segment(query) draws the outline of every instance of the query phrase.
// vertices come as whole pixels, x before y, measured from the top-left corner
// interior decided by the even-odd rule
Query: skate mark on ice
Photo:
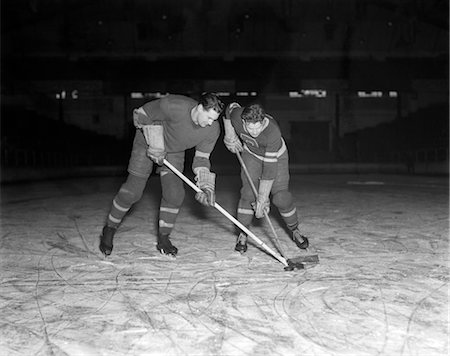
[[[172,278],[173,274],[173,272],[171,272],[169,276],[168,280],[166,284],[166,286],[164,290],[164,294],[165,292],[167,295],[167,291],[171,283]]]
[[[156,320],[156,318],[152,318],[150,314],[143,308],[139,307],[140,303],[134,303],[132,297],[128,296],[126,292],[121,288],[124,288],[122,283],[119,283],[120,286],[119,293],[124,297],[125,301],[136,317],[150,327],[147,331],[153,333],[160,334],[171,343],[167,348],[170,350],[177,350],[181,355],[188,355],[189,353],[184,350],[175,339],[177,334],[173,332],[173,328],[167,321],[166,317],[162,316],[162,320]],[[174,310],[168,306],[169,302],[167,301],[161,301],[159,297],[157,297],[159,304],[157,305],[168,310],[169,312],[169,316],[176,314],[185,319],[192,328],[195,329],[196,325],[182,315],[178,311]],[[165,292],[161,292],[173,301],[177,301],[175,297]],[[133,349],[127,349],[127,354],[133,354]],[[152,311],[156,312],[158,306],[153,306]],[[138,344],[135,340],[132,345],[137,345]],[[139,353],[138,349],[135,353]],[[159,342],[163,342],[160,339]],[[144,334],[141,338],[145,336]]]
[[[75,216],[70,216],[70,218],[74,223],[74,224],[79,236],[80,237],[85,248],[87,253],[95,256],[99,259],[98,254],[95,253],[91,251],[86,242],[83,235],[80,231],[77,220],[78,218],[79,220],[80,216],[74,215]]]
[[[62,241],[52,242],[54,241],[45,241],[45,245],[46,244],[53,248],[61,250],[67,253],[76,255],[84,258],[89,256],[86,256],[86,250],[74,245],[68,241],[68,240],[64,234],[58,232],[57,235]]]
[[[3,234],[2,235],[0,239],[0,248],[3,248],[7,237],[10,235],[11,235],[11,231],[9,231]]]
[[[159,303],[151,307],[153,312],[159,307],[165,308],[171,314],[175,314],[185,321],[189,326],[193,330],[197,328],[196,324],[182,313],[169,305],[180,302],[180,298],[176,295],[171,294],[167,290],[167,283],[165,277],[161,277],[160,281],[153,278],[146,285],[140,281],[138,283],[140,287],[148,285],[153,289],[158,291],[158,295],[156,295],[155,300]],[[150,324],[155,331],[160,331],[160,322],[151,318],[147,311],[143,308],[139,308],[139,303],[135,302],[131,302],[132,298],[128,296],[128,291],[130,290],[126,284],[125,287],[123,282],[119,282],[120,288],[119,293],[124,296],[125,300],[129,303],[133,310],[135,310],[139,317],[139,319]],[[176,288],[180,288],[186,282],[175,281]],[[122,273],[123,276],[134,275],[137,271],[131,271],[130,274],[126,274]],[[161,296],[165,296],[169,299],[162,300]],[[161,284],[161,287],[166,286],[165,288],[158,288]],[[138,315],[142,314],[146,315],[143,317]],[[133,280],[133,285],[137,282]],[[183,304],[185,300],[183,296]],[[138,290],[142,290],[139,287]]]
[[[217,312],[209,311],[211,306],[218,296],[217,279],[215,276],[208,276],[196,282],[196,284],[191,288],[186,302],[193,318],[196,320],[195,323],[197,329],[199,323],[208,330],[214,337],[215,343],[220,342],[221,345],[227,345],[243,354],[244,350],[239,346],[225,338],[225,334],[227,330],[231,331],[243,338],[250,341],[256,345],[258,344],[258,339],[248,333],[252,332],[245,327],[241,327],[235,324],[239,321],[237,319],[226,312],[226,309],[221,309],[221,315],[217,315]],[[194,307],[194,290],[203,283],[209,288],[214,290],[213,295],[209,300],[201,304],[207,304],[200,307]],[[214,327],[215,325],[220,327],[219,331]],[[212,283],[206,283],[212,279],[213,279]],[[200,300],[204,294],[200,293]],[[213,354],[220,354],[218,351]],[[210,321],[205,321],[205,318]]]
[[[252,297],[253,302],[255,306],[256,306],[259,313],[264,319],[265,320],[269,320],[269,318],[265,311],[264,312],[262,305],[268,305],[263,302],[265,301],[263,301],[256,300],[260,298],[256,297]]]
[[[174,338],[174,337],[171,332],[170,333],[171,328],[167,322],[165,317],[163,317],[162,322],[164,325],[164,327],[160,329],[163,330],[168,330],[168,332],[164,332],[164,334],[171,344],[174,349],[178,349],[182,354],[188,356],[188,353],[183,350],[178,344],[178,343]]]
[[[310,326],[313,333],[311,336],[307,333],[301,331],[304,324],[300,319],[292,317],[292,310],[287,306],[293,303],[297,299],[294,294],[296,290],[299,290],[306,281],[306,280],[299,285],[292,289],[287,290],[288,284],[285,285],[285,286],[274,299],[273,304],[274,309],[279,317],[283,319],[288,321],[294,327],[293,329],[298,335],[306,340],[312,344],[317,345],[325,349],[328,349],[325,342],[322,337],[320,332],[316,327],[314,323],[312,323],[311,318],[307,317],[307,321]],[[312,347],[310,346],[302,349],[302,352],[306,352],[307,349]],[[279,306],[278,308],[278,303],[281,305],[281,312]],[[298,312],[299,310],[295,308],[294,310]],[[293,296],[289,297],[292,292]]]
[[[189,291],[187,295],[187,304],[190,311],[193,315],[200,316],[206,312],[215,301],[218,293],[216,282],[216,278],[213,276],[209,276],[204,278],[197,281],[194,285]],[[195,292],[194,292],[196,288],[201,286],[204,282],[209,280],[213,277],[212,286],[210,286],[213,290],[212,296],[210,301],[208,302],[206,306],[196,308],[193,306],[195,298]],[[208,285],[210,283],[204,283]]]
[[[85,292],[89,294],[92,290],[86,286],[86,282],[83,275],[77,276],[77,280],[79,277],[83,282],[78,283],[74,283],[66,278],[64,278],[62,274],[58,271],[54,263],[55,256],[57,257],[56,253],[52,253],[50,260],[51,266],[53,271],[58,277],[61,280],[67,285],[77,291],[81,290],[81,294]],[[117,291],[118,287],[118,277],[124,269],[121,269],[117,274],[115,279],[115,283],[114,290],[111,292],[106,289],[108,292],[108,296],[104,302],[94,310],[90,310],[86,313],[80,313],[79,309],[75,310],[78,316],[83,315],[88,315],[95,314],[104,308],[110,301],[113,297]],[[52,282],[51,286],[62,287],[53,281]],[[90,274],[92,271],[86,271],[84,272]],[[95,280],[93,284],[98,284]]]
[[[370,333],[371,329],[361,324],[361,320],[366,320],[365,315],[371,315],[363,312],[353,304],[354,299],[353,295],[346,297],[337,297],[333,294],[332,300],[339,298],[336,302],[341,304],[340,299],[344,299],[342,306],[344,313],[342,313],[328,303],[327,293],[334,293],[334,289],[332,285],[328,288],[321,287],[312,289],[306,285],[306,282],[290,290],[286,290],[278,295],[276,307],[280,304],[284,313],[279,312],[280,315],[285,315],[292,325],[294,330],[303,340],[301,344],[305,346],[301,353],[314,354],[326,354],[335,352],[339,353],[351,346],[353,349],[361,351],[365,349],[366,345],[362,339]],[[347,329],[354,330],[355,335],[348,339]],[[349,306],[359,311],[354,315],[348,307]],[[341,283],[334,279],[330,279],[330,282],[334,282]],[[385,326],[384,320],[381,324]],[[311,297],[306,296],[311,293]],[[318,315],[317,311],[322,311]],[[357,289],[357,287],[351,289]]]
[[[51,341],[48,332],[48,326],[42,311],[39,298],[39,294],[38,290],[40,281],[41,261],[48,253],[40,257],[38,261],[37,268],[37,277],[35,287],[35,299],[39,315],[41,320],[43,324],[43,328],[44,344],[40,349],[47,349],[51,355],[54,355],[57,350],[56,354],[60,354],[64,355],[65,353],[56,345]]]
[[[409,252],[409,249],[402,242],[398,241],[398,236],[394,236],[396,237],[385,238],[381,241],[385,249],[389,251],[394,251],[398,253],[402,253],[403,254]]]
[[[144,324],[149,325],[153,331],[158,331],[158,329],[155,325],[152,319],[145,309],[141,308],[140,308],[138,303],[134,303],[132,298],[127,295],[127,294],[123,292],[125,291],[119,290],[119,292],[125,300],[126,304],[130,307],[131,311],[135,314],[138,319],[144,322]],[[146,328],[147,330],[148,332],[148,328]]]
[[[52,268],[56,275],[62,280],[69,286],[76,289],[76,287],[74,286],[58,272],[54,264],[54,259],[55,253],[53,253],[50,260]]]
[[[384,325],[385,325],[383,339],[383,344],[381,348],[378,353],[380,355],[384,355],[388,340],[389,330],[389,322],[387,310],[385,301],[385,297],[383,293],[382,287],[378,287],[379,292],[382,305],[383,309]]]
[[[222,345],[228,345],[235,350],[239,351],[239,355],[252,355],[255,353],[244,349],[239,345],[245,342],[241,339],[238,345],[231,340],[231,337],[225,338],[225,333],[229,334],[233,332],[240,337],[253,343],[256,348],[261,342],[261,337],[265,336],[269,338],[274,335],[272,333],[266,335],[259,333],[252,335],[257,332],[251,328],[251,324],[244,323],[243,325],[237,324],[241,321],[226,314],[222,316],[208,315],[204,314],[210,321],[209,325],[199,319],[201,324],[210,331],[212,335],[219,336]],[[211,325],[217,325],[222,328],[220,331],[213,330]],[[270,355],[276,354],[281,356],[284,354],[272,349]],[[243,321],[247,321],[246,319],[242,319]]]
[[[406,333],[401,349],[401,355],[403,355],[407,346],[411,353],[414,349],[409,346],[410,338],[411,338],[410,333],[412,323],[417,312],[422,306],[423,303],[434,294],[444,287],[448,285],[448,283],[443,283],[438,287],[432,290],[424,297],[417,302],[415,307],[409,316],[407,326]]]

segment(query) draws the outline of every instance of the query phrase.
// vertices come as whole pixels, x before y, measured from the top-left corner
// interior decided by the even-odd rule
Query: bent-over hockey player
[[[225,136],[223,141],[230,152],[234,153],[241,152],[242,159],[258,192],[256,199],[251,186],[242,167],[241,176],[242,184],[237,213],[238,220],[247,228],[251,223],[254,215],[258,218],[262,218],[265,212],[269,213],[270,205],[270,194],[272,194],[272,202],[278,209],[282,218],[291,232],[291,238],[299,248],[306,249],[309,244],[308,239],[300,233],[298,228],[299,222],[292,195],[289,190],[289,180],[288,151],[277,123],[272,117],[266,114],[260,105],[254,104],[247,107],[242,107],[237,103],[230,103],[225,110],[224,121]],[[247,236],[242,231],[237,238],[235,250],[244,253],[247,249]]]
[[[218,119],[223,109],[224,105],[217,95],[210,93],[204,93],[198,102],[191,98],[180,95],[168,95],[164,97],[147,103],[133,111],[133,119],[136,130],[131,155],[128,166],[128,176],[113,200],[111,208],[101,235],[99,249],[106,256],[111,254],[113,247],[113,238],[122,220],[133,204],[140,200],[149,177],[152,171],[154,162],[161,166],[160,175],[162,194],[159,212],[159,228],[157,242],[157,248],[160,253],[175,256],[179,250],[171,243],[169,236],[173,228],[185,195],[183,183],[178,177],[163,164],[164,158],[179,170],[183,171],[186,150],[195,147],[195,153],[192,166],[197,186],[203,191],[196,194],[195,198],[202,204],[208,206],[215,206],[215,173],[211,172],[210,155],[214,148],[220,133],[220,127]]]

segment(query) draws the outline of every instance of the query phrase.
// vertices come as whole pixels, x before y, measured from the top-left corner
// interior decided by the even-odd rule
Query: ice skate
[[[107,226],[104,226],[102,232],[100,236],[100,243],[99,248],[101,252],[105,255],[105,257],[110,255],[112,251],[113,247],[113,241],[114,235],[116,231],[116,228],[111,227]]]
[[[296,229],[292,231],[292,234],[291,238],[297,246],[301,249],[307,249],[309,245],[309,243],[308,238],[302,235],[298,229],[297,227]]]
[[[177,255],[178,249],[174,246],[172,244],[169,238],[169,235],[161,234],[158,237],[157,250],[162,254],[163,254],[175,257]]]
[[[242,254],[246,252],[247,250],[247,237],[244,233],[240,233],[237,239],[235,247],[235,251],[239,252]]]

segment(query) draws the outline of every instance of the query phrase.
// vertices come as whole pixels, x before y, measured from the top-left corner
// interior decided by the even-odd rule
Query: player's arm
[[[164,139],[164,127],[162,123],[164,119],[164,115],[159,107],[160,101],[156,100],[157,101],[150,102],[141,107],[134,110],[133,113],[133,121],[136,128],[142,131],[148,146],[147,150],[147,154],[156,164],[162,165],[166,154]]]
[[[272,121],[269,125],[266,129],[266,136],[262,142],[260,142],[260,146],[264,148],[262,171],[261,180],[274,180],[277,174],[278,162],[278,157],[283,146],[283,142],[280,130]]]
[[[243,151],[243,147],[241,142],[237,135],[232,123],[231,117],[233,113],[237,109],[241,108],[240,104],[234,102],[229,104],[225,110],[225,114],[223,118],[224,128],[225,131],[224,136],[224,143],[228,150],[233,153],[241,152]]]
[[[202,191],[197,193],[195,197],[201,204],[208,206],[215,206],[215,182],[216,174],[210,171],[211,167],[210,156],[214,148],[220,133],[220,128],[218,124],[216,124],[217,129],[214,134],[208,137],[196,146],[195,153],[193,160],[192,169],[195,175],[195,178],[197,185]]]
[[[269,135],[268,141],[264,155],[262,166],[262,172],[259,184],[258,195],[254,206],[255,212],[255,217],[260,218],[264,217],[264,212],[269,212],[270,202],[269,198],[272,187],[277,174],[278,160],[278,154],[282,143],[281,136],[276,133]]]

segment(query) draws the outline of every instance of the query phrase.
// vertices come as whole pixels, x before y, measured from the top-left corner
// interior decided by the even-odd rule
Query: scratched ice
[[[98,237],[112,199],[123,178],[98,178],[40,182],[3,186],[1,206],[0,355],[370,355],[448,355],[449,323],[448,178],[425,177],[354,175],[303,175],[292,177],[292,189],[302,221],[301,228],[320,255],[320,265],[287,273],[280,262],[254,245],[242,256],[233,251],[235,240],[235,226],[216,210],[204,208],[196,203],[189,188],[172,239],[180,251],[176,260],[160,256],[155,247],[155,231],[160,193],[158,177],[152,178],[143,198],[129,214],[117,234],[113,254],[105,260],[98,250]],[[234,216],[238,196],[239,178],[234,176],[218,177],[217,201]],[[287,237],[274,212],[270,216],[289,258],[301,253]],[[270,230],[264,222],[251,227],[252,231],[274,249]]]

